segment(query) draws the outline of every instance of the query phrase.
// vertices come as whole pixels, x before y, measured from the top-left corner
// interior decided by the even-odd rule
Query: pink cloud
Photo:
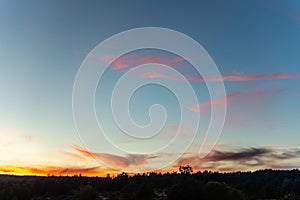
[[[147,56],[136,54],[128,54],[130,55],[126,55],[119,57],[111,55],[103,55],[98,57],[103,61],[108,62],[110,62],[112,60],[114,61],[112,63],[114,67],[111,69],[116,70],[120,70],[128,68],[131,66],[135,66],[140,65],[146,63],[157,63],[169,65],[176,67],[176,64],[180,63],[185,60],[181,57],[169,58],[161,56]]]
[[[257,90],[253,90],[242,92],[238,92],[232,93],[228,95],[225,97],[204,102],[199,104],[195,106],[186,106],[186,108],[194,112],[203,113],[207,113],[211,106],[214,105],[230,105],[236,103],[238,99],[246,99],[248,100],[254,97],[262,96],[268,94],[275,94],[283,92],[287,90],[288,89],[278,89],[280,90],[271,91]]]
[[[237,82],[242,81],[246,81],[265,80],[278,79],[282,79],[299,78],[299,75],[293,74],[275,73],[267,75],[249,75],[237,74],[219,77],[213,76],[205,78],[205,79],[200,76],[185,76],[188,81],[196,82],[207,81],[224,81],[231,82],[235,81]]]
[[[180,127],[178,125],[170,124],[166,124],[165,127],[173,130],[178,131]]]
[[[161,73],[155,72],[136,72],[136,70],[133,70],[133,73],[137,76],[143,78],[155,79],[156,78],[168,78],[168,77]]]
[[[225,76],[221,79],[224,81],[245,81],[262,80],[281,79],[298,78],[299,78],[299,75],[292,74],[276,73],[272,73],[274,74],[264,75],[237,75]]]
[[[135,75],[142,78],[151,78],[149,79],[158,78],[163,78],[171,80],[183,81],[186,80],[192,82],[214,81],[237,82],[252,81],[262,80],[283,79],[289,79],[298,78],[300,77],[298,74],[294,74],[276,73],[264,75],[250,75],[236,74],[218,77],[219,76],[212,76],[204,78],[201,76],[193,76],[185,74],[183,74],[183,77],[176,74],[166,74],[159,72],[155,71],[157,72],[152,71],[154,72],[135,72]]]
[[[281,125],[273,122],[271,113],[272,107],[276,101],[280,96],[280,94],[285,93],[289,91],[288,89],[279,89],[271,88],[273,89],[265,88],[267,89],[253,90],[241,93],[236,93],[235,97],[228,98],[227,115],[226,123],[226,127],[241,130],[250,130],[254,131],[261,130],[259,131],[273,129]],[[203,108],[209,111],[210,107],[207,106]]]
[[[194,136],[190,134],[189,134],[186,129],[184,131],[183,128],[177,125],[171,124],[166,124],[165,127],[169,129],[173,130],[177,132],[178,131],[180,131],[180,135],[179,136],[183,139],[189,139],[187,138]]]
[[[139,72],[135,72],[135,75],[142,78],[151,78],[149,79],[158,78],[163,78],[171,80],[182,80],[180,81],[187,80],[192,82],[215,81],[240,82],[245,81],[267,80],[278,79],[286,79],[299,78],[300,76],[297,74],[278,73],[266,74],[262,74],[246,75],[242,72],[238,72],[237,70],[233,70],[231,75],[219,76],[212,76],[203,78],[202,76],[196,76],[189,74],[183,74],[184,78],[175,74],[165,74],[161,72],[157,71]],[[162,56],[152,56],[136,54],[130,54],[119,57],[112,55],[96,55],[96,57],[103,61],[108,62],[112,62],[112,70],[122,70],[143,64],[148,63],[158,63],[167,65],[173,67],[182,69],[184,66],[182,62],[186,60],[181,57],[170,58]]]

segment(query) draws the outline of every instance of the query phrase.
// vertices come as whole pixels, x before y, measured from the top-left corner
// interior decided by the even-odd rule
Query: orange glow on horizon
[[[122,173],[124,173],[123,172],[110,169],[99,169],[99,167],[79,168],[81,167],[57,167],[53,166],[39,165],[36,167],[26,167],[7,165],[9,166],[0,166],[0,175],[5,175],[28,176],[79,176],[79,175],[87,177],[106,177],[109,173],[110,177],[115,177]],[[172,173],[178,170],[170,169],[160,169],[162,170],[158,170],[150,171],[152,172],[165,174],[166,173]],[[140,174],[144,172],[138,172],[134,173],[130,172],[125,172],[130,176],[132,176],[136,174]],[[145,172],[146,174],[150,172],[149,170],[149,172]]]
[[[29,167],[9,166],[0,166],[0,174],[8,175],[27,176],[73,176],[78,175],[94,177],[96,176],[101,177],[106,177],[108,173],[111,176],[115,176],[119,174],[121,173],[116,171],[110,170],[101,170],[97,167],[84,168],[74,167],[69,167],[71,168],[65,167],[43,166],[33,167]]]

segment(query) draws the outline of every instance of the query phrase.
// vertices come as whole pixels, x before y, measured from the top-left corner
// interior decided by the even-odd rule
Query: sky
[[[277,169],[292,169],[300,167],[300,105],[300,2],[295,0],[279,1],[262,0],[246,1],[172,1],[86,1],[15,1],[1,0],[0,6],[0,173],[9,174],[52,175],[65,175],[82,174],[90,176],[104,176],[108,173],[115,174],[121,171],[139,172],[150,171],[176,171],[180,165],[190,165],[196,170],[227,171],[249,171],[268,168]],[[137,50],[116,58],[112,54],[98,55],[89,54],[101,63],[113,59],[96,89],[95,98],[95,110],[98,120],[102,124],[106,135],[112,143],[116,144],[123,151],[111,151],[106,148],[107,142],[96,139],[93,135],[95,130],[85,133],[78,133],[73,117],[72,102],[72,92],[77,73],[86,56],[100,43],[111,36],[124,31],[143,27],[161,27],[178,31],[192,38],[204,47],[217,66],[221,76],[209,76],[207,82],[223,82],[227,96],[211,99],[205,81],[185,59],[171,52],[152,49]],[[134,92],[129,103],[130,116],[138,124],[145,127],[149,122],[148,109],[155,104],[161,104],[167,113],[167,119],[159,134],[146,140],[138,140],[125,134],[117,127],[110,110],[110,100],[113,88],[117,81],[133,68],[129,77],[150,82],[163,80],[176,85],[182,90],[185,81],[189,82],[197,97],[197,104],[190,104],[180,107],[180,103],[174,94],[167,88],[154,84],[147,85]],[[198,158],[199,147],[212,144],[203,144],[204,130],[208,127],[211,116],[211,106],[222,107],[227,105],[227,112],[224,128],[214,147],[205,158]],[[182,134],[180,140],[184,144],[193,137],[189,126],[180,127],[180,112],[187,112],[191,115],[199,115],[201,120],[197,134],[191,146],[183,151],[155,151],[169,144],[178,131]],[[185,80],[170,71],[152,68],[147,71],[135,71],[133,67],[147,63],[158,63],[170,66],[184,75]],[[205,59],[196,53],[190,57],[197,59]],[[152,133],[141,132],[139,136]],[[171,158],[172,162],[164,163]],[[179,143],[173,147],[180,147]]]

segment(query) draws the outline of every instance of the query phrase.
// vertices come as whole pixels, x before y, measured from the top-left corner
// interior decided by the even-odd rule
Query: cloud
[[[152,79],[161,78],[169,78],[163,74],[156,72],[136,72],[136,70],[133,70],[132,72],[139,77],[144,78]]]
[[[264,90],[252,90],[240,92],[236,92],[229,94],[225,97],[204,102],[197,104],[199,105],[193,106],[184,106],[191,111],[201,113],[207,113],[210,109],[212,105],[234,105],[241,104],[241,102],[244,106],[248,102],[252,100],[253,100],[253,98],[265,95],[273,95],[281,93],[286,91],[289,89],[279,89],[270,91]]]
[[[4,129],[4,132],[11,135],[17,136],[27,141],[31,141],[32,137],[32,136],[22,131],[10,129]]]
[[[87,160],[85,156],[79,155],[75,153],[67,152],[69,151],[59,151],[59,153],[63,154],[69,157],[70,158],[72,159],[70,160],[86,161]]]
[[[177,133],[178,132],[180,133],[178,133],[180,138],[184,140],[189,139],[191,139],[193,136],[193,134],[190,134],[187,129],[187,128],[180,127],[179,125],[171,124],[166,124],[165,127],[169,129],[173,130]],[[168,139],[175,137],[173,134],[170,138],[170,136],[168,136]]]
[[[300,76],[299,74],[278,73],[264,74],[258,74],[246,75],[242,72],[238,72],[237,70],[233,70],[231,75],[219,76],[214,75],[204,78],[199,75],[196,76],[190,72],[186,71],[188,73],[182,74],[185,78],[176,74],[165,74],[159,71],[135,72],[135,75],[142,78],[147,78],[151,79],[158,78],[163,78],[165,79],[182,81],[187,80],[191,82],[217,81],[236,82],[253,81],[262,80],[285,79],[299,78]],[[155,55],[153,56],[132,53],[118,57],[114,55],[93,55],[106,63],[112,62],[111,66],[113,70],[123,70],[135,67],[143,64],[150,63],[157,63],[165,65],[182,70],[188,66],[184,63],[185,59],[178,56],[174,57],[170,57],[159,55],[160,56]]]
[[[158,72],[138,72],[140,73],[135,73],[136,76],[143,78],[155,79],[156,78],[162,78],[170,80],[184,81],[186,80],[192,82],[206,82],[204,81],[213,82],[221,81],[226,82],[239,82],[252,81],[263,80],[284,79],[292,79],[299,78],[300,76],[296,74],[276,73],[264,75],[238,75],[218,76],[212,76],[203,78],[202,76],[194,76],[186,74],[181,74],[184,76],[183,77],[176,74],[165,74]]]
[[[239,82],[252,81],[263,80],[284,79],[290,79],[299,78],[300,76],[297,74],[278,73],[268,74],[245,75],[242,73],[230,75],[220,76],[211,76],[203,78],[202,76],[196,76],[187,74],[183,74],[182,73],[183,77],[176,74],[165,74],[161,72],[155,71],[149,71],[147,72],[135,72],[134,74],[139,77],[144,78],[154,79],[155,78],[162,78],[170,80],[184,81],[186,80],[192,82],[202,82],[206,81],[215,82],[219,81],[230,82]]]
[[[91,158],[99,159],[113,167],[122,168],[127,168],[133,166],[138,166],[146,164],[148,164],[148,160],[151,159],[155,158],[158,156],[153,156],[142,154],[129,154],[126,156],[122,156],[106,153],[97,153],[88,151],[76,145],[73,145],[72,148],[80,153],[85,156]]]
[[[208,101],[202,102],[197,105],[185,105],[185,108],[192,112],[201,113],[209,116],[213,105],[218,110],[218,106],[222,106],[226,105],[227,109],[226,116],[225,130],[226,128],[244,131],[256,131],[269,130],[274,129],[280,125],[273,122],[271,112],[273,108],[274,104],[279,96],[283,93],[289,92],[292,90],[285,88],[262,88],[263,89],[250,90],[248,91],[234,92],[226,95],[226,97],[215,99]],[[261,86],[257,87],[261,88]]]
[[[6,139],[1,139],[0,142],[0,147],[5,147],[10,146],[16,144],[16,142],[12,140]]]
[[[276,73],[268,74],[245,75],[243,74],[245,73],[234,73],[236,74],[221,76],[211,76],[207,77],[197,76],[187,74],[183,74],[183,75],[187,81],[194,82],[199,82],[210,81],[215,82],[219,81],[230,82],[238,82],[253,81],[262,80],[283,79],[288,79],[299,78],[300,76],[297,74]],[[172,80],[179,80],[183,81],[184,79],[180,76],[173,74],[175,75],[170,75],[160,74],[158,78],[164,78]],[[144,76],[146,79],[147,77]],[[148,78],[152,78],[150,77],[148,77]]]
[[[136,54],[131,53],[133,54],[124,55],[120,57],[119,57],[112,55],[102,55],[98,57],[103,61],[108,62],[113,61],[112,64],[113,65],[112,69],[115,70],[120,70],[128,68],[134,66],[136,66],[147,63],[158,63],[168,65],[174,67],[178,67],[181,65],[177,65],[184,61],[183,57],[178,57],[170,58],[162,56],[148,56]]]
[[[206,80],[211,81],[247,81],[264,80],[281,79],[299,78],[299,75],[293,74],[278,73],[274,73],[272,74],[262,75],[256,74],[258,75],[247,75],[239,74],[241,75],[236,74],[234,75],[224,76],[220,79],[212,77],[210,77]]]
[[[277,148],[265,146],[266,147],[255,147],[243,148],[233,151],[227,151],[215,150],[208,154],[205,158],[201,159],[196,155],[188,156],[182,158],[177,161],[174,165],[175,169],[182,165],[191,165],[196,170],[228,171],[246,171],[253,170],[270,168],[277,169],[292,169],[295,165],[300,164],[300,147],[291,147]]]
[[[173,130],[178,131],[180,128],[178,125],[170,124],[166,124],[165,127]]]
[[[200,160],[198,156],[192,153],[185,153],[182,158],[177,160],[172,169],[168,169],[168,171],[172,171],[182,165],[189,165],[193,167],[194,171],[205,170],[226,172],[235,171],[254,171],[254,170],[270,168],[275,169],[292,169],[300,166],[300,146],[264,146],[260,147],[252,147],[227,150],[218,149],[213,151],[204,158]],[[104,176],[109,172],[111,175],[120,173],[119,171],[111,170],[98,166],[83,167],[81,166],[53,166],[45,165],[25,166],[11,166],[0,166],[0,173],[20,175],[57,175],[55,176],[64,175],[74,175],[82,174],[88,176]],[[106,154],[108,155],[107,159],[112,159],[114,162],[128,166],[130,162],[135,164],[138,163],[144,163],[145,158],[134,155],[130,155],[123,157],[110,154]],[[77,146],[73,146],[77,149],[82,152],[87,156],[94,154]],[[218,145],[218,148],[225,148],[230,149],[230,147],[222,145]],[[173,155],[166,154],[163,156],[171,156]],[[164,169],[165,173],[166,169]]]
[[[248,97],[246,98],[261,96],[268,93],[268,92],[261,90],[250,90],[252,91],[239,92],[235,92],[230,94],[225,97],[220,98],[209,101],[204,102],[199,104],[195,106],[186,106],[186,108],[194,112],[201,112],[206,113],[211,106],[214,105],[227,105],[232,104],[235,100],[239,98],[243,98]],[[281,93],[281,90],[280,91]]]
[[[0,147],[5,147],[14,145],[18,143],[19,143],[18,139],[26,140],[27,141],[31,141],[32,139],[32,137],[28,134],[22,131],[18,130],[4,128],[0,127]]]
[[[214,151],[206,157],[206,160],[209,161],[220,161],[229,160],[233,161],[237,160],[241,161],[242,160],[248,160],[261,156],[265,155],[271,152],[271,150],[270,149],[262,148],[256,148],[252,147],[252,148],[241,149],[240,151],[236,152],[225,152],[214,150],[216,151]]]

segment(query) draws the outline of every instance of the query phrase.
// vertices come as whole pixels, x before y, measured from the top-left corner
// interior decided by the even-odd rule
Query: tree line
[[[193,173],[191,166],[181,166],[178,173],[176,172],[163,174],[152,172],[130,176],[124,172],[114,177],[108,176],[104,178],[100,177],[68,176],[50,176],[46,177],[30,176],[20,176],[0,175],[0,200],[39,200],[43,199],[54,200],[107,200],[111,200],[162,199],[171,200],[184,199],[199,200],[197,199],[210,200],[218,199],[229,200],[280,199],[283,200],[293,200],[300,199],[300,170],[261,170],[253,172],[241,172],[225,173],[205,171]]]

